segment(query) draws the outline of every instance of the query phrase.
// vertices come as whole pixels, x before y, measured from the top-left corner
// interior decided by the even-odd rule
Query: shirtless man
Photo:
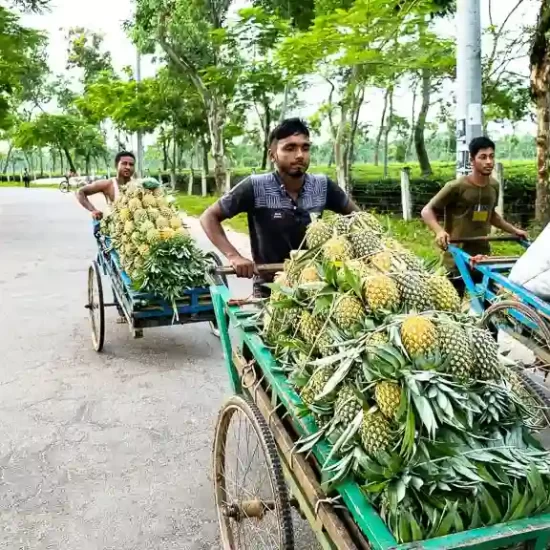
[[[117,176],[108,180],[102,180],[86,185],[77,191],[77,198],[79,202],[83,207],[91,212],[92,217],[96,220],[100,220],[103,215],[90,201],[88,197],[102,192],[108,204],[112,204],[118,196],[119,188],[124,187],[131,179],[135,171],[135,157],[133,153],[125,151],[117,153],[115,160],[115,166],[117,170]]]

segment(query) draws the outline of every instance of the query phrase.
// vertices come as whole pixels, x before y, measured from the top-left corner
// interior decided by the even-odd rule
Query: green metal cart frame
[[[511,547],[519,544],[534,550],[543,550],[550,545],[550,514],[462,532],[444,537],[404,544],[399,544],[362,492],[358,484],[349,478],[335,487],[346,507],[338,505],[323,492],[319,465],[324,463],[330,453],[330,445],[325,441],[319,442],[308,457],[293,452],[297,438],[316,432],[316,426],[311,416],[299,417],[295,409],[302,401],[277,367],[275,359],[256,331],[254,313],[235,300],[231,299],[229,289],[220,283],[210,288],[220,334],[220,338],[234,396],[229,399],[221,409],[216,430],[213,454],[214,480],[217,507],[223,549],[230,550],[241,548],[235,529],[240,521],[263,517],[268,513],[275,514],[277,541],[273,546],[264,544],[261,548],[277,548],[289,550],[294,548],[291,506],[297,508],[310,524],[322,548],[346,550],[370,548],[374,550],[436,550],[466,548],[482,550]],[[225,433],[232,416],[237,411],[247,418],[262,444],[267,473],[271,483],[273,499],[263,503],[243,495],[240,500],[228,502],[228,490],[225,478]],[[233,342],[229,333],[230,326],[234,335]]]

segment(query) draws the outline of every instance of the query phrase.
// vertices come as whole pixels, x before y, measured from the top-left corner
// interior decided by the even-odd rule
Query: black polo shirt
[[[321,216],[325,209],[344,214],[349,202],[347,194],[336,184],[324,175],[306,174],[303,185],[296,201],[288,194],[281,179],[277,173],[252,175],[241,182],[218,201],[225,218],[231,218],[241,213],[247,213],[253,261],[258,264],[269,263],[281,263],[290,256],[290,251],[298,248],[304,239],[306,228],[314,217]]]

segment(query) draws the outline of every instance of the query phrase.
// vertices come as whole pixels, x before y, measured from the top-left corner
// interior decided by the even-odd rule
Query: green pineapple
[[[451,312],[460,312],[461,301],[457,291],[446,276],[433,275],[427,278],[428,287],[430,291],[430,296],[436,310]]]
[[[356,258],[367,258],[375,254],[381,250],[381,239],[375,232],[368,229],[364,229],[360,231],[353,232],[348,235],[348,238],[352,246],[353,254]]]
[[[322,245],[328,240],[332,237],[333,232],[331,228],[327,223],[322,220],[316,220],[307,227],[306,234],[306,244],[309,249],[313,249],[318,247]]]
[[[365,315],[365,308],[359,299],[352,295],[342,295],[336,299],[334,310],[334,320],[339,327],[343,330],[350,330],[355,326],[363,322]]]
[[[316,397],[322,392],[325,386],[334,373],[332,369],[328,367],[318,367],[313,373],[311,377],[303,388],[300,393],[302,400],[306,405],[310,406],[315,404]]]
[[[358,396],[355,389],[349,384],[345,384],[338,392],[334,407],[336,415],[344,425],[351,423],[362,408],[363,404],[361,400]]]
[[[387,419],[392,421],[396,419],[401,402],[401,387],[395,383],[387,381],[382,381],[375,385],[375,400],[381,412]]]
[[[391,428],[389,423],[380,411],[371,412],[365,413],[361,429],[361,440],[363,447],[368,455],[374,457],[381,452],[388,450],[392,440]]]
[[[482,329],[475,328],[470,330],[470,338],[474,359],[474,377],[481,380],[493,380],[499,378],[500,364],[498,353],[498,345],[489,331]]]
[[[474,358],[468,337],[465,331],[460,325],[448,324],[443,323],[438,325],[438,343],[444,362],[443,366],[446,372],[462,381],[466,380],[472,377],[474,368]]]
[[[433,304],[430,297],[429,287],[425,279],[419,274],[415,272],[407,272],[405,273],[394,273],[392,277],[396,283],[400,295],[401,301],[409,311],[422,312],[433,309]]]

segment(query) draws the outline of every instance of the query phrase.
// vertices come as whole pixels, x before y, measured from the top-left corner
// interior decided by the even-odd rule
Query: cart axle
[[[262,519],[265,515],[266,511],[273,511],[275,508],[275,501],[263,501],[259,499],[255,499],[253,500],[243,501],[239,503],[234,503],[225,505],[223,511],[224,516],[239,521],[243,519],[254,518]]]

